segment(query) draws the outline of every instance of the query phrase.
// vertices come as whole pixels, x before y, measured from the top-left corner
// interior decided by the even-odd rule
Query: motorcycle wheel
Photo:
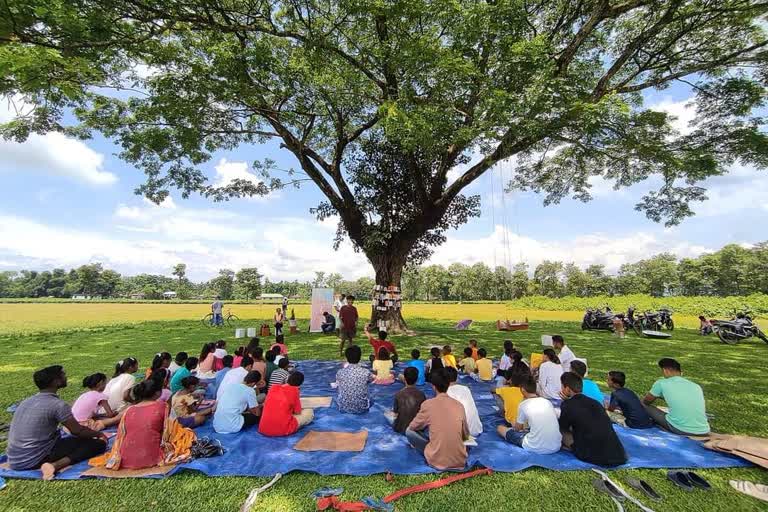
[[[671,331],[674,330],[674,323],[672,319],[670,318],[666,321],[666,325],[667,329]]]
[[[760,339],[766,343],[768,343],[768,338],[759,328],[755,328],[755,335]]]
[[[721,329],[717,329],[717,335],[721,342],[726,344],[733,345],[737,344],[739,340],[739,337],[730,333],[731,332]]]
[[[638,336],[642,336],[643,327],[640,321],[635,321],[633,325],[633,328],[635,332]]]

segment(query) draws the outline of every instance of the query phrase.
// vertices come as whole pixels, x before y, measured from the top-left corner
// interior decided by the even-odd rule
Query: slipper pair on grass
[[[667,473],[668,479],[683,490],[690,491],[697,489],[708,490],[712,489],[711,485],[699,475],[691,471],[678,471],[672,470]]]
[[[626,500],[626,496],[622,493],[619,490],[611,481],[603,479],[595,479],[593,482],[594,487],[599,491],[606,494],[617,501],[622,502]],[[627,484],[634,489],[639,491],[649,498],[655,501],[661,501],[662,497],[644,480],[628,479]]]

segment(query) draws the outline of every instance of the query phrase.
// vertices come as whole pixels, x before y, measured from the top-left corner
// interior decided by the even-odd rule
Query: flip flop
[[[703,478],[697,474],[691,471],[685,472],[685,474],[695,488],[706,490],[711,490],[712,486]]]
[[[666,473],[668,478],[676,485],[684,490],[689,491],[693,491],[694,487],[691,481],[685,473],[686,472],[671,470]]]
[[[646,481],[637,479],[627,479],[627,484],[633,488],[645,494],[646,496],[655,501],[662,501],[662,496],[655,491]]]
[[[617,501],[622,502],[626,500],[626,498],[614,485],[609,482],[602,479],[593,479],[593,485],[597,491],[607,494],[610,497]]]
[[[730,480],[729,483],[733,488],[739,492],[763,501],[768,503],[768,486],[751,482]]]

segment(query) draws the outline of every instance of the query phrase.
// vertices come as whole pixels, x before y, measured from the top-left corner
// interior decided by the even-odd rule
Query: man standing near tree
[[[346,297],[346,304],[340,308],[339,315],[341,324],[340,331],[340,355],[343,355],[344,351],[345,341],[349,341],[350,346],[354,343],[354,339],[356,336],[356,327],[358,319],[358,312],[354,304],[355,297],[351,295]]]
[[[216,296],[215,301],[211,305],[211,311],[213,316],[212,320],[212,324],[216,326],[223,324],[223,318],[222,314],[223,308],[223,304],[220,300],[220,296]]]

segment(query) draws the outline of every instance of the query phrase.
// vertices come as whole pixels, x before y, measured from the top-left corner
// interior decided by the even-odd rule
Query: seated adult
[[[331,334],[335,332],[336,326],[336,321],[335,317],[326,311],[327,312],[323,312],[324,321],[321,325],[321,329],[324,334]]]
[[[197,369],[199,361],[197,357],[188,357],[183,366],[173,373],[170,383],[170,389],[172,393],[175,393],[182,389],[181,381],[187,377],[192,376],[192,371]]]
[[[415,387],[418,381],[419,375],[419,370],[415,367],[409,366],[404,371],[403,375],[405,387],[399,391],[394,396],[393,410],[385,414],[385,417],[396,432],[404,434],[408,426],[416,416],[422,403],[426,400],[424,393]]]
[[[218,400],[222,397],[223,392],[228,386],[242,383],[245,377],[253,368],[254,360],[249,356],[242,356],[240,367],[229,370],[225,375],[217,388],[216,399]]]
[[[605,403],[605,398],[602,392],[595,382],[585,377],[587,370],[587,366],[582,360],[573,360],[570,365],[571,371],[582,377],[582,393],[586,396],[598,402],[603,407]]]
[[[464,408],[467,423],[470,435],[475,437],[479,435],[483,432],[483,428],[475,402],[470,389],[466,386],[461,385],[457,383],[458,375],[456,368],[450,367],[446,367],[444,370],[449,382],[449,387],[447,391],[448,396],[460,402]]]
[[[710,335],[713,331],[713,326],[710,320],[702,315],[699,316],[700,324],[699,331],[700,335]]]
[[[423,402],[416,417],[412,420],[405,432],[407,438],[412,447],[423,453],[428,464],[433,467],[440,470],[453,469],[461,469],[466,465],[467,453],[464,441],[468,439],[469,433],[464,407],[456,400],[447,395],[449,384],[448,378],[444,369],[433,371],[431,379],[431,384],[436,396]]]
[[[710,428],[706,414],[705,401],[702,388],[697,384],[682,377],[682,371],[679,362],[670,358],[664,358],[657,362],[662,371],[664,378],[657,380],[643,399],[646,410],[656,424],[670,432],[682,435],[701,435],[709,433]],[[650,404],[660,398],[664,399],[669,407],[669,413],[667,413]]]
[[[576,357],[572,350],[566,344],[563,337],[560,335],[552,335],[552,344],[554,348],[558,352],[558,356],[563,372],[571,371],[570,366],[571,362],[575,360]]]
[[[615,466],[623,464],[628,460],[623,446],[614,430],[610,419],[602,406],[594,400],[582,394],[582,378],[572,372],[564,372],[561,377],[563,399],[559,421],[559,426],[562,433],[562,443],[564,448],[572,451],[577,458],[586,462],[602,466]]]
[[[386,349],[391,356],[392,363],[396,363],[399,357],[395,345],[391,342],[387,340],[387,332],[382,330],[378,330],[377,337],[370,333],[368,324],[365,328],[365,333],[373,349],[373,353],[369,358],[372,363],[382,347]]]
[[[155,466],[164,461],[165,453],[162,447],[166,418],[168,411],[168,403],[159,400],[163,387],[158,379],[148,379],[134,386],[132,393],[134,404],[128,407],[123,415],[107,466],[113,469],[141,469]]]
[[[314,417],[313,409],[302,409],[299,389],[304,381],[304,374],[297,371],[290,374],[286,384],[278,384],[271,386],[263,407],[258,429],[261,434],[268,436],[287,436],[292,434],[302,427],[310,423]]]
[[[218,395],[218,389],[223,381],[227,373],[232,370],[234,359],[233,355],[225,355],[222,359],[222,368],[217,371],[215,377],[213,385],[212,395]]]
[[[216,410],[214,414],[213,423],[214,430],[218,433],[226,434],[239,432],[243,429],[258,424],[261,410],[255,389],[262,378],[261,374],[257,371],[250,371],[241,383],[234,383],[225,387],[220,397],[217,401]]]
[[[341,412],[357,414],[364,413],[369,409],[370,403],[368,389],[368,384],[373,378],[372,374],[366,369],[359,365],[361,357],[361,351],[360,347],[356,345],[352,345],[345,350],[345,354],[348,364],[337,372],[336,376],[337,388],[337,395],[336,402]]]
[[[107,437],[102,433],[90,429],[77,422],[72,413],[70,406],[58,397],[58,390],[67,386],[67,376],[61,365],[55,365],[36,371],[33,376],[34,383],[40,389],[38,393],[26,399],[19,404],[11,421],[7,449],[8,464],[12,470],[27,470],[40,468],[44,480],[51,480],[60,469],[105,452]],[[66,427],[73,437],[61,438],[58,425]]]
[[[555,409],[550,401],[538,396],[536,392],[536,381],[530,376],[519,386],[524,398],[518,407],[515,421],[511,428],[501,425],[496,429],[499,435],[507,441],[533,453],[544,454],[551,454],[560,450],[562,438]]]

